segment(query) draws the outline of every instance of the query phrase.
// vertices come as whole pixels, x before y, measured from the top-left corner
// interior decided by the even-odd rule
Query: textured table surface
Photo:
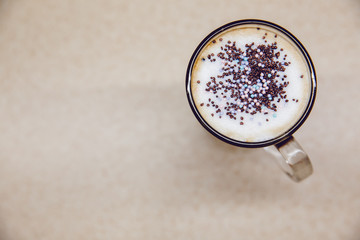
[[[360,1],[270,1],[266,0],[246,1],[144,1],[80,1],[0,0],[0,240],[81,239],[228,239],[331,239],[354,240],[360,239],[360,211],[359,102],[360,5]],[[228,22],[245,18],[259,18],[275,22],[291,31],[303,42],[313,59],[318,75],[319,89],[315,106],[311,115],[295,136],[311,157],[315,171],[310,178],[299,184],[294,183],[281,172],[268,154],[261,149],[251,150],[230,146],[216,139],[206,132],[195,119],[186,100],[184,82],[187,63],[197,44],[212,30]]]

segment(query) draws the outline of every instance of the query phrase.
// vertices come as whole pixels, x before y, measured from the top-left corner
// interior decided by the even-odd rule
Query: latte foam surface
[[[203,119],[215,130],[226,137],[239,141],[248,142],[259,142],[268,140],[278,137],[293,127],[302,116],[308,104],[311,93],[311,75],[306,59],[296,45],[285,35],[275,29],[266,26],[253,24],[247,24],[232,28],[217,35],[207,43],[197,56],[191,72],[191,91],[195,105]]]

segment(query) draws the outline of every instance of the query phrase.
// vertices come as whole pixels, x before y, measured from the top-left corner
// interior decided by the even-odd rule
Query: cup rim
[[[312,110],[315,100],[317,89],[316,72],[312,61],[308,52],[302,44],[294,35],[284,28],[274,23],[268,21],[257,19],[242,19],[244,20],[239,20],[228,23],[214,30],[203,39],[197,47],[191,57],[187,68],[185,85],[186,83],[186,92],[188,101],[195,116],[203,127],[214,136],[223,141],[230,144],[241,147],[254,148],[266,147],[281,142],[296,132],[306,120]],[[302,53],[306,61],[309,68],[311,79],[311,91],[309,100],[303,115],[299,119],[290,129],[275,138],[264,141],[256,142],[248,142],[236,140],[228,137],[222,134],[209,125],[203,118],[197,108],[192,97],[191,84],[191,76],[193,67],[196,59],[201,51],[212,38],[220,33],[225,31],[233,27],[246,24],[257,24],[267,26],[279,31],[289,37]]]

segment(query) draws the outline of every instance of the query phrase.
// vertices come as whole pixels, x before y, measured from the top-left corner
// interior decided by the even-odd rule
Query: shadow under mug
[[[188,65],[186,77],[186,87],[187,97],[191,108],[194,114],[202,126],[213,135],[219,139],[230,144],[240,147],[251,148],[259,148],[264,147],[266,151],[274,155],[283,171],[292,179],[297,182],[298,182],[306,178],[312,174],[313,170],[309,157],[306,153],[292,136],[292,135],[304,122],[311,111],[315,100],[317,84],[315,70],[311,59],[307,51],[298,39],[288,31],[282,27],[267,21],[255,19],[247,19],[232,22],[218,28],[205,37],[195,50]],[[246,24],[254,24],[269,27],[280,32],[290,39],[302,54],[306,62],[310,76],[311,85],[310,88],[310,97],[304,112],[297,122],[288,130],[279,136],[269,140],[258,142],[248,142],[236,140],[228,137],[215,130],[212,126],[209,125],[201,115],[195,104],[192,93],[191,86],[191,81],[192,71],[197,58],[202,50],[215,36],[236,26],[244,25]]]

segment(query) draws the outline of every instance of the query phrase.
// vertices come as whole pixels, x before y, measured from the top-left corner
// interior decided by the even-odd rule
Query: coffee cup
[[[267,21],[254,19],[246,19],[232,22],[220,27],[212,32],[198,45],[191,58],[187,69],[186,80],[186,90],[189,103],[194,114],[202,126],[213,135],[223,141],[236,146],[248,148],[264,148],[278,159],[283,170],[295,181],[300,181],[311,175],[313,170],[309,157],[292,136],[297,131],[307,118],[314,104],[317,89],[315,70],[311,59],[307,51],[298,39],[283,27]]]

